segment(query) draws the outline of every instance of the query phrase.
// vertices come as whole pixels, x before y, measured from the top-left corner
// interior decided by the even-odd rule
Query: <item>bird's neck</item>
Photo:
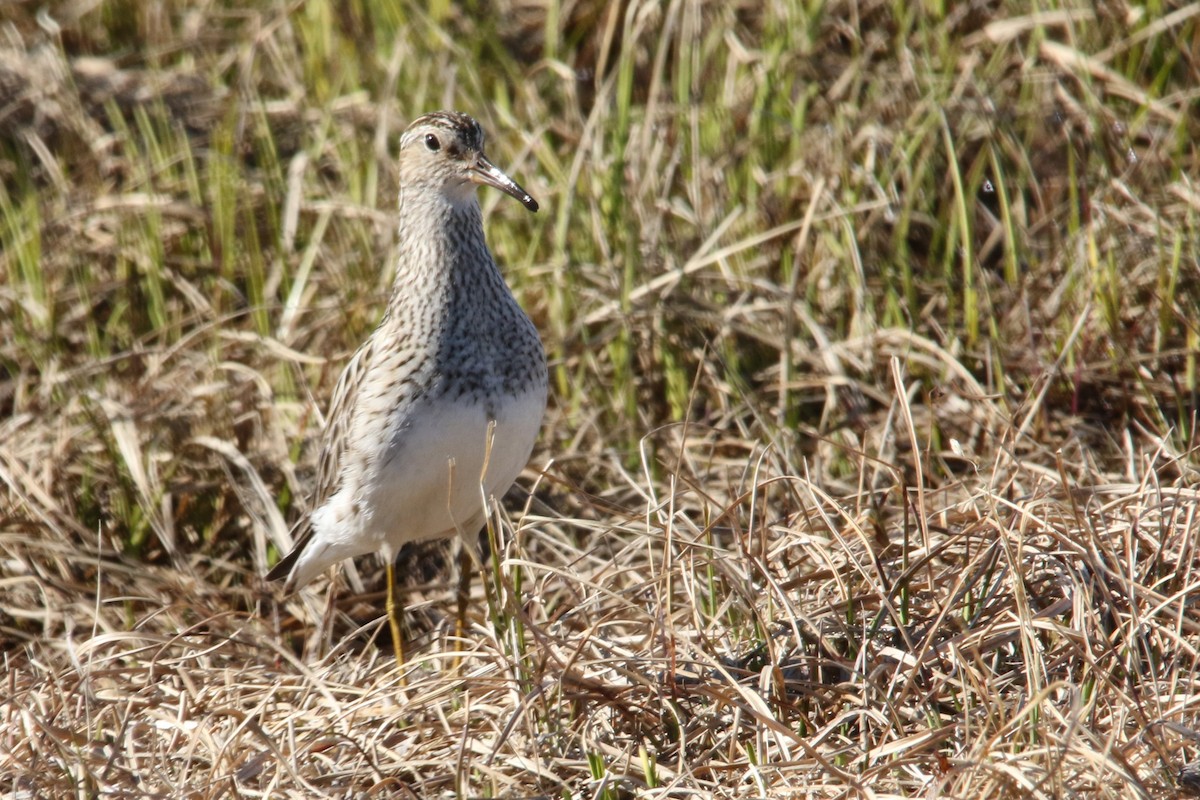
[[[393,316],[413,310],[452,302],[465,285],[490,284],[502,280],[485,242],[480,208],[473,193],[465,202],[454,202],[443,194],[423,193],[419,199],[406,197],[402,191],[400,201],[395,280],[388,311]]]

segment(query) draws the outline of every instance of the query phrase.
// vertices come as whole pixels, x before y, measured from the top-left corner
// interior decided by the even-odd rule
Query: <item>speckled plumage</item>
[[[512,296],[485,242],[476,184],[495,186],[536,212],[536,202],[483,156],[483,132],[472,117],[454,112],[435,112],[415,120],[401,137],[398,249],[394,289],[381,323],[352,358],[339,379],[327,417],[311,514],[294,548],[267,574],[269,579],[287,578],[288,590],[302,586],[335,563],[353,556],[379,551],[390,563],[401,544],[428,538],[476,534],[484,522],[486,497],[503,495],[528,460],[545,408],[548,372],[538,332]]]

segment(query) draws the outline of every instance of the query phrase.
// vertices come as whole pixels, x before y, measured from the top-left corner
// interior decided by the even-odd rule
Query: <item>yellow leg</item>
[[[466,542],[460,542],[458,557],[459,580],[457,590],[457,611],[455,632],[456,638],[455,649],[461,651],[461,643],[466,631],[466,615],[470,597],[471,574],[475,566]],[[456,657],[455,662],[456,670],[461,664],[461,657]]]
[[[408,685],[404,671],[405,661],[399,619],[400,610],[396,602],[396,595],[394,562],[390,557],[386,564],[387,592],[386,606],[394,647],[394,653],[398,669],[401,674],[401,685]]]

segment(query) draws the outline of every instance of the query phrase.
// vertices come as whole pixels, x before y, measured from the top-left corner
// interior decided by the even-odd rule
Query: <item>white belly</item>
[[[488,499],[506,492],[527,463],[543,417],[545,399],[544,388],[494,406],[494,426],[483,404],[434,399],[411,411],[362,488],[364,503],[359,507],[369,510],[363,526],[366,537],[395,551],[402,543],[437,537],[477,533],[487,509]]]
[[[403,416],[392,421],[388,443],[370,455],[365,471],[344,474],[341,488],[312,514],[313,539],[301,554],[290,579],[295,586],[302,586],[333,564],[346,558],[378,551],[390,559],[403,543],[458,534],[473,536],[480,530],[490,499],[507,491],[528,461],[544,413],[546,390],[544,385],[504,403],[493,403],[494,427],[485,404],[442,398],[407,407]],[[369,443],[362,441],[357,446],[374,450]]]

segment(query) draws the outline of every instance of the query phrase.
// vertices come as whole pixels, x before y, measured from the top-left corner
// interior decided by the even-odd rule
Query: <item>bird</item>
[[[308,511],[296,524],[293,548],[267,572],[267,580],[285,580],[284,591],[290,594],[344,559],[378,552],[386,565],[388,614],[397,666],[404,667],[396,594],[395,557],[404,543],[459,536],[473,549],[487,517],[489,498],[503,496],[526,466],[542,424],[549,386],[545,351],[536,327],[516,300],[486,243],[477,187],[496,187],[536,214],[538,202],[484,154],[485,133],[475,118],[457,111],[436,111],[414,119],[400,137],[394,285],[381,321],[348,362],[335,387],[321,439],[315,485]],[[461,556],[458,631],[462,632],[469,581],[468,561]]]

